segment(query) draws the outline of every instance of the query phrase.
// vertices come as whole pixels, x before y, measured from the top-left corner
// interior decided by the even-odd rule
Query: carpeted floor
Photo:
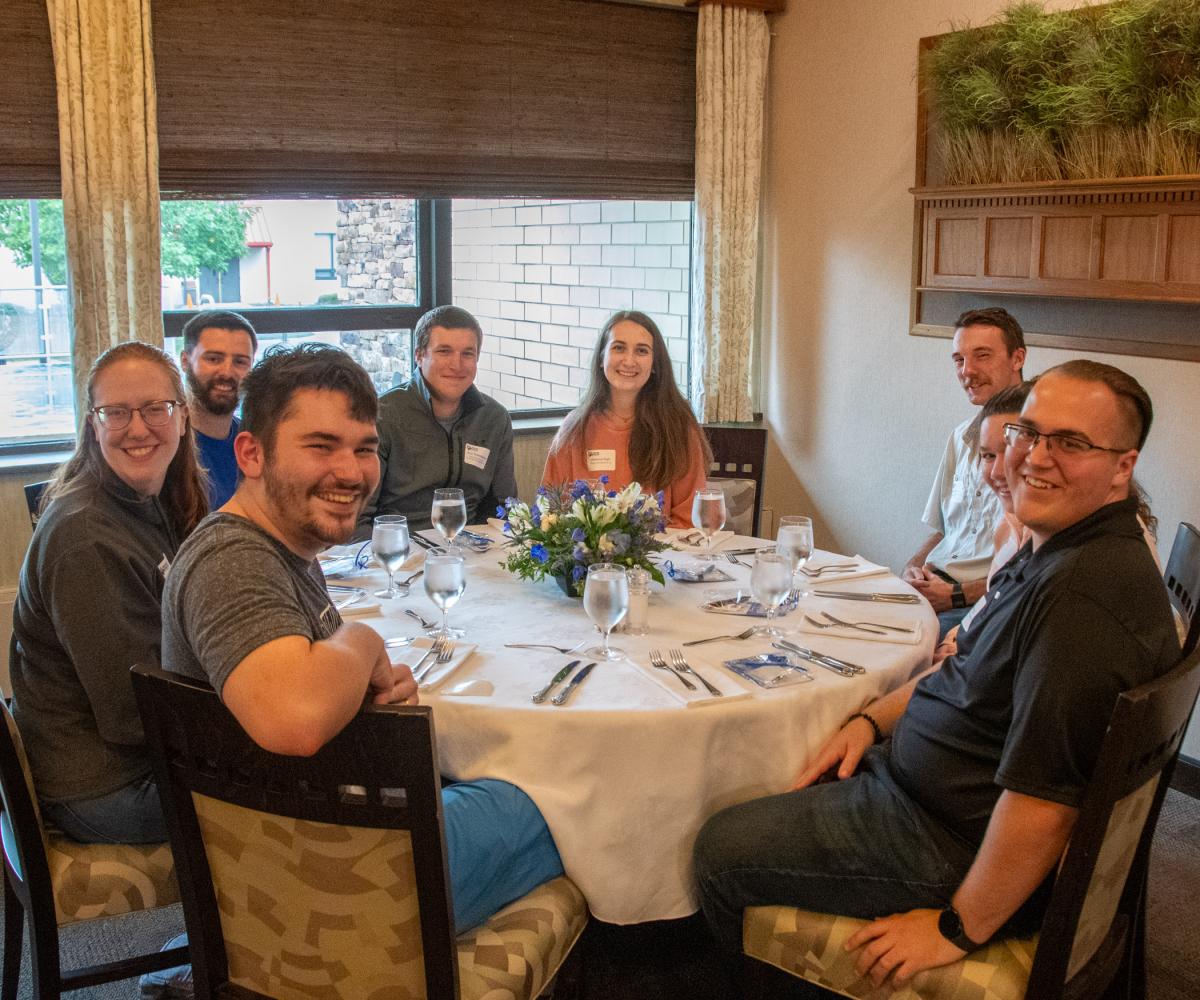
[[[578,983],[581,1000],[724,1000],[732,994],[732,985],[699,919],[626,927],[592,923],[579,944]],[[1200,801],[1173,791],[1167,795],[1156,838],[1151,873],[1148,952],[1149,1000],[1193,1000],[1200,995],[1200,923],[1195,902],[1200,896]],[[175,908],[85,925],[67,934],[63,950],[69,964],[103,961],[134,950],[155,947],[181,929],[181,913]],[[138,996],[136,983],[128,981],[67,994],[79,1000],[132,1000]],[[22,974],[21,1000],[31,997],[27,963]]]

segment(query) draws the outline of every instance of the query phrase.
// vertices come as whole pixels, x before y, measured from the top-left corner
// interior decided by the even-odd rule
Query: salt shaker
[[[626,572],[628,585],[629,603],[623,626],[625,633],[633,635],[644,635],[649,632],[648,621],[648,609],[650,574],[645,570],[638,567],[630,567]]]

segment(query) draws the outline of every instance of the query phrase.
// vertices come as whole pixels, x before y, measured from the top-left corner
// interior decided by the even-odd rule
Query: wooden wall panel
[[[1031,256],[1030,249],[1034,221],[1032,216],[1009,217],[992,217],[987,219],[987,230],[985,274],[991,277],[1031,278]]]
[[[1090,274],[1092,218],[1088,217],[1077,218],[1049,216],[1042,219],[1042,242],[1040,260],[1039,277],[1048,280],[1086,280]]]

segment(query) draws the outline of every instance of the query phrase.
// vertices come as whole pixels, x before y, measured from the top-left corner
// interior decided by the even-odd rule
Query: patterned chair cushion
[[[354,1000],[415,1000],[425,996],[419,912],[410,835],[405,831],[352,827],[297,820],[262,813],[193,794],[215,887],[232,982],[283,1000],[318,998]],[[498,912],[490,921],[460,939],[458,949],[462,997],[491,1000],[532,997],[553,974],[582,929],[587,911],[575,885],[560,877]]]
[[[747,908],[743,928],[743,950],[748,955],[843,996],[866,1000],[992,1000],[1017,1000],[1024,996],[1038,937],[999,939],[953,964],[919,973],[905,989],[878,988],[855,972],[856,953],[844,951],[844,943],[867,921],[836,915],[818,913],[780,906]]]
[[[725,495],[726,507],[726,515],[725,528],[743,536],[752,536],[756,499],[756,484],[754,480],[744,479],[722,479],[712,480],[719,484]]]
[[[59,925],[169,905],[178,902],[180,897],[171,850],[166,843],[143,845],[82,844],[51,832],[46,838],[46,853],[53,886],[56,915]]]

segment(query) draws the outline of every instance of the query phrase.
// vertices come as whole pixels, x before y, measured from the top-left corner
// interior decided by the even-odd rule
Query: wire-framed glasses
[[[1024,424],[1006,423],[1003,428],[1005,439],[1009,447],[1022,451],[1032,450],[1039,440],[1046,440],[1048,451],[1074,456],[1080,456],[1095,451],[1104,451],[1122,454],[1129,449],[1113,448],[1097,445],[1077,436],[1059,433],[1042,433]]]
[[[140,414],[143,423],[149,427],[163,426],[169,422],[180,401],[174,400],[160,400],[146,403],[139,407],[131,407],[120,405],[106,405],[92,408],[92,411],[106,429],[115,431],[123,429],[129,425],[135,412]]]

